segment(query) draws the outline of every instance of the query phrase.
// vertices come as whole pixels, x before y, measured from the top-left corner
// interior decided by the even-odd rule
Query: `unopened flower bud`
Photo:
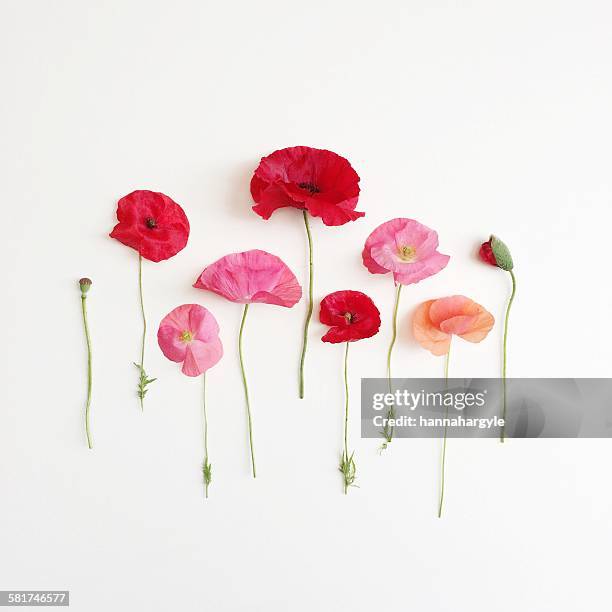
[[[495,236],[491,235],[490,239],[486,242],[482,244],[479,253],[480,258],[486,263],[500,268],[506,271],[511,271],[514,267],[512,258],[509,250],[505,243]]]

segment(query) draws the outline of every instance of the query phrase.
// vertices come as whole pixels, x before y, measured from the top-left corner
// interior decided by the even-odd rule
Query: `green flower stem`
[[[503,340],[503,351],[502,374],[503,398],[503,404],[501,417],[504,421],[504,425],[502,425],[500,433],[500,441],[502,444],[505,440],[505,423],[507,403],[506,381],[507,365],[507,342],[509,319],[509,315],[516,291],[516,279],[512,270],[508,270],[512,281],[512,291],[507,306],[505,316]]]
[[[139,370],[139,379],[137,388],[137,392],[140,402],[141,410],[144,410],[143,401],[148,390],[147,386],[156,380],[155,378],[152,379],[148,378],[144,368],[144,361],[145,345],[147,326],[143,299],[142,276],[142,256],[139,254],[139,276],[138,280],[140,300],[140,306],[143,324],[140,363],[134,363]]]
[[[387,376],[389,384],[389,389],[391,392],[391,380],[392,376],[391,369],[391,363],[392,351],[397,338],[397,317],[400,298],[402,284],[398,284],[396,290],[395,298],[392,321],[392,337],[387,356]]]
[[[391,365],[392,353],[397,337],[397,318],[401,292],[402,284],[398,282],[396,289],[394,306],[392,320],[392,336],[387,355],[387,375],[389,392],[392,393],[392,374]],[[390,427],[387,422],[383,428],[382,433],[386,440],[381,447],[384,450],[393,439],[394,427]],[[386,415],[387,419],[392,419],[396,416],[393,404],[389,409]]]
[[[309,225],[308,214],[304,209],[303,214],[308,242],[309,252],[309,277],[308,300],[307,312],[304,325],[302,349],[300,361],[299,378],[299,398],[304,399],[304,369],[308,338],[308,330],[313,311],[313,247],[312,238]]]
[[[438,513],[438,518],[441,518],[444,498],[445,484],[445,463],[446,457],[447,435],[447,426],[445,421],[443,440],[441,463],[441,474],[440,491]],[[445,357],[445,365],[444,369],[445,383],[445,389],[448,389],[448,377],[450,353],[450,344],[449,349]],[[445,406],[445,420],[448,416],[448,406]]]
[[[140,366],[143,371],[144,369],[144,363],[145,345],[147,326],[145,311],[144,306],[143,294],[142,277],[142,257],[143,256],[139,255],[139,287],[140,305],[143,324],[142,340],[141,347],[141,353]],[[141,399],[141,408],[142,406],[142,398]]]
[[[87,370],[88,374],[87,395],[85,414],[86,436],[89,449],[93,449],[93,443],[90,428],[90,411],[92,388],[92,353],[90,333],[88,325],[86,301],[86,294],[82,293],[81,297],[82,315],[86,340],[88,359],[88,363]]]
[[[203,389],[202,406],[203,428],[204,456],[204,460],[202,468],[205,486],[205,497],[208,498],[208,494],[209,486],[212,480],[212,467],[209,462],[208,445],[208,425],[206,407],[206,371],[203,374]]]
[[[345,395],[345,408],[344,431],[344,452],[345,456],[348,456],[348,429],[349,407],[349,395],[348,372],[348,360],[349,342],[346,342],[344,361],[344,373]]]
[[[344,447],[339,468],[343,475],[344,483],[344,493],[348,494],[348,488],[354,484],[356,473],[356,468],[354,460],[354,452],[349,454],[348,445],[349,394],[348,373],[348,363],[349,341],[346,344],[344,359],[344,375],[345,397],[344,439]]]
[[[256,478],[256,470],[254,450],[252,426],[252,419],[250,406],[248,386],[244,367],[243,350],[242,340],[244,327],[249,306],[248,302],[244,308],[240,326],[239,337],[239,354],[241,371],[245,397],[247,412],[250,449],[252,469],[253,478]]]

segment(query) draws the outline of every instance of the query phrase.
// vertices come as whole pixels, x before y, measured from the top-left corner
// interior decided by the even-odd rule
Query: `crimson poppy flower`
[[[325,297],[321,302],[320,319],[321,323],[330,326],[329,330],[322,338],[323,342],[335,343],[350,342],[371,337],[378,332],[381,324],[380,313],[378,309],[370,298],[362,292],[349,290],[335,292]]]
[[[117,216],[119,222],[109,236],[138,251],[141,256],[150,261],[157,262],[168,259],[180,252],[187,244],[190,229],[188,220],[181,206],[164,194],[145,190],[137,190],[121,198],[118,203]]]
[[[342,225],[365,215],[365,213],[355,211],[359,195],[359,177],[346,158],[331,151],[303,146],[297,146],[278,150],[262,159],[251,180],[251,193],[256,204],[252,209],[263,218],[268,220],[275,210],[285,207],[292,207],[308,211],[312,216],[321,217],[325,225],[332,226]]]
[[[354,459],[354,451],[350,452],[348,448],[349,404],[348,353],[350,343],[359,340],[371,337],[379,331],[381,321],[379,311],[371,299],[361,291],[343,290],[328,295],[322,300],[320,310],[320,321],[324,324],[330,326],[329,331],[322,337],[322,341],[330,343],[345,343],[344,360],[344,385],[345,389],[344,426],[344,445],[338,468],[343,477],[344,493],[347,494],[349,487],[354,486],[356,475],[356,465]]]
[[[331,151],[303,146],[297,146],[278,150],[263,158],[255,171],[250,184],[251,194],[256,204],[252,209],[266,221],[278,208],[291,207],[302,210],[308,240],[309,254],[309,296],[303,332],[302,348],[299,369],[299,397],[304,398],[304,367],[308,336],[308,330],[313,310],[313,245],[309,224],[308,215],[321,218],[326,226],[339,226],[362,217],[366,213],[355,211],[360,191],[359,177],[347,159]]]
[[[139,293],[143,327],[140,356],[140,362],[135,364],[139,371],[137,394],[140,400],[141,410],[148,385],[156,379],[147,377],[144,367],[144,358],[146,334],[146,322],[142,286],[142,258],[155,262],[169,259],[183,249],[187,243],[190,228],[188,220],[182,208],[169,197],[164,194],[146,190],[136,190],[120,199],[117,208],[117,223],[110,234],[111,237],[136,250],[139,254]]]

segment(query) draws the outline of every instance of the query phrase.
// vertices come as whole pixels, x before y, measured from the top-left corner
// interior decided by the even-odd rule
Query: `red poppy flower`
[[[252,196],[256,204],[252,209],[263,218],[268,220],[275,210],[285,207],[292,207],[308,211],[312,216],[321,217],[325,225],[338,226],[362,217],[365,213],[355,211],[360,191],[358,183],[360,178],[347,160],[331,151],[302,146],[297,146],[278,150],[262,159],[252,178],[250,187]]]
[[[329,294],[321,301],[320,318],[321,323],[330,326],[329,331],[321,338],[325,342],[334,343],[349,342],[371,337],[378,333],[381,324],[380,313],[378,309],[370,298],[362,292],[349,290],[344,290]]]
[[[190,229],[188,220],[182,208],[170,198],[164,194],[145,190],[137,190],[120,199],[118,203],[117,214],[118,223],[109,236],[136,250],[143,258],[156,262],[168,259],[175,255],[186,246]]]

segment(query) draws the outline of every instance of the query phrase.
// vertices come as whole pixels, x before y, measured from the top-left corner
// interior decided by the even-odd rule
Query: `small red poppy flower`
[[[320,318],[321,323],[330,326],[329,330],[322,338],[323,342],[335,343],[350,342],[371,337],[378,333],[381,324],[380,313],[371,298],[359,291],[345,290],[329,294],[321,301]]]
[[[365,213],[355,211],[359,195],[359,177],[346,158],[331,151],[303,146],[297,146],[278,150],[262,159],[252,178],[250,187],[252,196],[256,204],[252,209],[264,219],[269,219],[275,210],[285,207],[292,207],[308,211],[312,216],[321,217],[325,225],[338,226],[362,217]]]
[[[136,250],[145,259],[156,262],[168,259],[180,252],[187,244],[190,228],[187,217],[181,206],[164,194],[146,190],[137,190],[121,198],[118,203],[117,214],[118,223],[109,236]]]

